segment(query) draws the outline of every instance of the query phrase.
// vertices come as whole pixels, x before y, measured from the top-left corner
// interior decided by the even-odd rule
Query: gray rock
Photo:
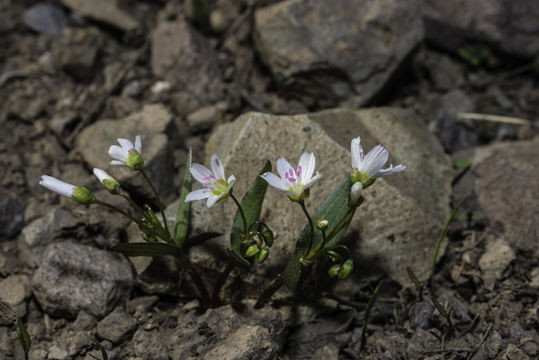
[[[224,101],[205,107],[201,108],[187,116],[187,123],[191,132],[195,132],[207,130],[212,128],[211,127],[222,117],[222,113],[227,110],[227,103]]]
[[[6,191],[0,191],[0,238],[11,238],[18,234],[25,225],[24,216],[26,205],[22,200],[23,199],[14,198]]]
[[[152,331],[147,331],[140,328],[135,332],[133,339],[133,349],[137,357],[144,359],[167,360],[171,358],[168,355],[167,347],[163,338],[160,333],[156,330]]]
[[[479,260],[479,266],[483,274],[484,285],[491,290],[493,289],[495,280],[500,279],[504,271],[511,262],[516,259],[516,255],[508,243],[502,238],[488,240],[485,251]]]
[[[432,324],[435,319],[434,314],[434,309],[432,305],[427,301],[423,301],[414,304],[411,309],[411,319],[413,328],[417,327],[426,330],[430,328]]]
[[[138,21],[122,9],[118,7],[118,0],[94,0],[90,1],[80,0],[62,0],[62,3],[67,7],[82,15],[111,25],[125,31],[131,31],[140,27]]]
[[[534,57],[539,51],[539,23],[537,19],[539,15],[539,9],[535,0],[459,0],[455,1],[433,0],[427,0],[421,10],[425,19],[426,38],[434,44],[447,50],[456,52],[469,43],[485,42],[505,52],[519,56]]]
[[[460,89],[450,91],[443,95],[435,98],[428,105],[431,117],[435,121],[431,124],[431,128],[438,137],[445,148],[452,152],[476,146],[479,140],[473,130],[473,124],[457,118],[457,112],[474,112],[475,105],[471,98]]]
[[[420,1],[386,0],[382,2],[369,0],[344,0],[336,2],[329,0],[312,0],[307,3],[300,0],[288,0],[258,9],[255,14],[255,24],[254,41],[261,58],[276,76],[306,80],[308,84],[303,91],[311,94],[317,89],[313,97],[327,97],[341,100],[353,96],[349,104],[358,105],[365,104],[382,89],[400,64],[423,39],[423,26],[420,14]]]
[[[42,263],[32,279],[32,291],[45,312],[54,316],[76,317],[80,311],[85,311],[99,318],[103,317],[111,311],[115,305],[128,297],[134,284],[134,278],[129,262],[119,255],[87,246],[65,242],[49,245],[45,251]]]
[[[19,313],[18,315],[21,316],[26,313],[26,304],[23,302],[31,295],[30,288],[30,281],[27,275],[21,275],[12,275],[4,279],[0,280],[0,300],[6,303],[16,310],[21,309],[23,314]]]
[[[154,74],[163,78],[170,82],[177,88],[188,91],[191,96],[197,97],[200,102],[206,104],[220,100],[224,94],[215,52],[208,42],[181,17],[174,21],[164,20],[157,24],[152,35],[151,66]]]
[[[117,344],[127,339],[136,328],[136,322],[134,318],[125,311],[123,307],[120,306],[100,321],[97,325],[97,335],[103,339],[110,340],[113,344]]]
[[[454,324],[470,324],[472,320],[470,316],[469,309],[469,304],[464,301],[450,295],[443,295],[437,298],[437,300],[445,309],[452,309],[450,316]]]
[[[52,243],[66,231],[72,230],[79,222],[72,216],[70,212],[60,208],[55,208],[46,215],[34,220],[22,230],[22,236],[18,238],[19,255],[22,260],[30,266],[36,266],[40,264],[46,246]]]
[[[312,213],[339,183],[348,177],[350,170],[350,142],[353,137],[361,136],[364,148],[369,149],[380,142],[390,150],[389,163],[407,165],[406,171],[380,179],[363,194],[366,200],[352,222],[348,244],[359,258],[358,267],[369,259],[385,270],[391,278],[401,283],[410,283],[404,268],[411,267],[420,279],[425,279],[430,268],[435,240],[448,217],[451,174],[449,161],[439,143],[412,112],[393,108],[358,110],[339,109],[298,116],[274,116],[251,112],[217,129],[206,145],[206,165],[212,154],[217,153],[224,164],[226,175],[235,174],[237,181],[233,189],[240,199],[260,171],[266,159],[273,162],[282,155],[295,164],[303,151],[313,151],[316,156],[316,168],[323,176],[311,189],[311,195],[306,204]],[[261,217],[274,231],[276,239],[265,266],[256,266],[250,272],[267,275],[267,268],[281,268],[295,247],[295,240],[305,223],[304,214],[287,197],[269,188],[265,199]],[[236,209],[233,201],[220,201],[209,210],[203,201],[193,202],[192,235],[204,232],[225,232],[225,237],[207,241],[202,246],[191,248],[191,259],[202,267],[211,267],[219,253],[216,249],[227,247],[230,228]],[[341,282],[343,291],[355,291],[357,280]],[[221,251],[226,260],[228,255]]]
[[[219,308],[209,310],[203,315],[197,318],[195,323],[190,323],[180,326],[179,332],[172,334],[169,340],[170,354],[173,359],[198,359],[202,358],[208,360],[245,360],[250,359],[267,360],[276,358],[284,344],[287,326],[278,310],[268,307],[258,310],[247,310],[239,313],[230,306],[224,306]]]
[[[53,345],[49,350],[48,357],[46,358],[53,360],[66,360],[70,357],[66,350],[63,349],[55,345]]]
[[[132,114],[125,118],[117,120],[101,120],[85,128],[76,139],[76,150],[81,153],[89,168],[111,169],[110,174],[116,178],[122,183],[126,183],[128,188],[149,197],[153,196],[148,186],[140,174],[131,170],[124,166],[111,166],[108,151],[110,146],[117,143],[117,138],[126,138],[133,142],[137,134],[142,136],[142,154],[145,161],[146,171],[156,186],[160,196],[165,197],[172,191],[172,177],[170,173],[172,166],[173,156],[166,133],[170,131],[173,124],[172,115],[161,105],[147,105],[140,111]]]
[[[508,143],[503,143],[476,149],[474,160],[474,165],[471,170],[476,179],[475,184],[475,190],[480,205],[490,223],[493,224],[505,241],[515,248],[537,256],[539,252],[538,234],[539,214],[539,204],[536,200],[539,189],[539,182],[530,180],[539,177],[539,158],[537,154],[539,139],[533,141],[524,141]]]
[[[59,7],[52,4],[47,4],[39,3],[25,10],[22,18],[24,25],[37,32],[60,36],[64,27],[67,25],[67,19],[63,10]]]

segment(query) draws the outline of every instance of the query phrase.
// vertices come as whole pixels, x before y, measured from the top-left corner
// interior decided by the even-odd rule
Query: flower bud
[[[81,204],[88,205],[94,203],[95,199],[96,199],[92,192],[88,189],[84,187],[74,187],[72,196],[71,197],[73,200]]]
[[[114,178],[111,176],[105,171],[101,169],[95,168],[94,167],[93,172],[94,174],[102,184],[105,188],[107,190],[112,193],[113,193],[118,189],[121,187],[120,183]]]
[[[362,189],[363,191],[363,186],[361,182],[357,182],[352,185],[352,186],[350,194],[348,200],[348,204],[351,206],[357,205],[361,195]]]
[[[245,257],[252,257],[256,255],[260,252],[260,250],[257,244],[251,244],[247,249],[245,255]]]
[[[341,269],[341,265],[337,264],[336,264],[332,266],[331,266],[329,270],[328,269],[328,274],[330,278],[335,278],[339,273]]]
[[[344,279],[348,277],[353,270],[353,263],[352,259],[348,259],[343,263],[339,272],[338,271],[338,275],[339,279]]]
[[[291,200],[294,202],[300,202],[310,197],[310,188],[306,188],[308,189],[304,189],[299,195],[289,195],[290,200]]]
[[[329,224],[328,220],[322,219],[318,219],[315,221],[315,225],[318,229],[322,230],[326,230],[328,228]]]
[[[266,247],[265,247],[261,249],[257,256],[257,261],[260,263],[264,262],[267,259],[269,255],[269,249]]]

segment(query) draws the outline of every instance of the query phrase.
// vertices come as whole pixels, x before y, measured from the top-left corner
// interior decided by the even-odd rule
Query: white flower
[[[376,178],[405,170],[406,166],[402,165],[398,165],[394,167],[391,164],[388,168],[382,169],[388,159],[389,153],[382,145],[377,145],[365,155],[362,147],[360,143],[360,137],[352,139],[351,146],[352,169],[351,178],[352,182],[361,182],[364,187],[368,186],[373,183]]]
[[[359,201],[361,193],[363,189],[361,182],[357,182],[352,185],[350,194],[349,199],[350,206],[351,205],[355,205]]]
[[[212,170],[211,171],[203,165],[199,164],[191,164],[190,169],[191,175],[205,188],[190,192],[186,197],[186,202],[208,198],[206,207],[211,208],[218,200],[226,198],[230,193],[235,182],[235,178],[232,174],[226,181],[222,163],[214,153],[211,158],[210,162]]]
[[[118,188],[120,187],[120,183],[114,178],[107,173],[107,172],[103,170],[98,168],[94,168],[93,171],[94,174],[103,185],[108,191],[112,192]]]
[[[313,153],[304,152],[301,156],[297,169],[294,169],[285,158],[279,158],[277,161],[277,170],[279,176],[269,172],[259,175],[270,185],[279,191],[285,193],[294,201],[302,200],[302,194],[316,181],[322,176],[317,171],[314,177],[313,174],[315,167],[315,157]]]
[[[86,188],[82,187],[75,186],[50,176],[42,175],[41,179],[39,183],[41,185],[48,189],[61,195],[72,199],[82,204],[88,204],[92,203],[95,198],[91,191]]]
[[[109,148],[109,154],[114,160],[110,161],[112,165],[127,165],[130,169],[134,170],[138,170],[143,167],[144,163],[141,153],[142,151],[141,138],[138,134],[135,138],[135,146],[130,140],[121,138],[117,139],[117,140],[120,145],[121,146],[113,145]]]

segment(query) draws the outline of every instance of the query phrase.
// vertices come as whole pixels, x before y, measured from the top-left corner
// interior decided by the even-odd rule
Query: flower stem
[[[312,248],[314,237],[314,224],[312,219],[308,211],[305,206],[305,204],[303,200],[302,199],[299,203],[307,218],[309,223],[310,229],[310,233],[309,242],[307,250],[304,254],[304,257],[307,257],[310,252]]]
[[[100,199],[95,199],[93,203],[106,207],[115,211],[130,219],[132,221],[136,223],[140,226],[143,226],[141,222],[130,214],[123,210],[111,204],[104,201],[98,200]]]
[[[234,196],[231,191],[230,196],[233,200],[238,208],[239,211],[242,219],[244,228],[243,233],[244,238],[247,234],[248,227],[246,217],[243,209],[240,203],[235,196]]]
[[[211,300],[209,294],[205,285],[203,281],[195,267],[189,259],[183,253],[177,256],[178,261],[179,260],[180,264],[184,266],[189,274],[199,294],[203,307],[207,309],[207,308],[211,307]]]
[[[259,309],[263,307],[266,303],[273,295],[274,293],[284,285],[284,277],[280,274],[279,274],[276,279],[259,297],[254,307],[255,309]]]
[[[220,299],[219,295],[222,288],[231,271],[233,270],[235,266],[233,262],[229,263],[228,263],[226,268],[225,269],[220,275],[214,287],[212,295],[212,304],[216,307],[220,305]]]
[[[130,197],[128,193],[121,189],[119,189],[115,192],[129,202],[131,206],[143,216],[146,217],[146,215],[143,209]]]
[[[145,179],[148,184],[149,184],[156,199],[158,204],[158,206],[161,212],[163,221],[165,229],[169,237],[170,238],[171,238],[171,234],[170,233],[165,215],[164,207],[162,203],[158,193],[154,185],[147,174],[144,168],[143,168],[139,170]]]

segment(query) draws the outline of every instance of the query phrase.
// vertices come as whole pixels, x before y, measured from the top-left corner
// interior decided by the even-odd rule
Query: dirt
[[[32,31],[17,20],[1,21],[0,32],[0,170],[2,206],[0,210],[0,280],[11,274],[33,274],[33,270],[18,261],[17,236],[24,225],[59,204],[50,203],[51,196],[36,185],[41,174],[61,175],[70,167],[82,168],[74,147],[74,138],[85,127],[102,118],[121,118],[149,103],[162,103],[171,111],[184,137],[175,150],[175,173],[183,172],[185,151],[190,145],[201,162],[204,144],[213,127],[252,110],[283,114],[318,110],[338,106],[338,102],[321,104],[308,100],[317,95],[298,96],[276,80],[258,58],[251,39],[252,22],[250,17],[233,33],[202,31],[201,40],[216,51],[211,67],[221,70],[224,91],[216,96],[227,105],[219,120],[212,125],[188,124],[187,115],[212,100],[187,96],[177,89],[171,92],[151,92],[152,85],[163,79],[155,76],[151,70],[148,44],[158,19],[185,12],[181,1],[123,1],[123,5],[140,21],[142,29],[128,34],[106,23],[69,15],[74,33],[67,38]],[[367,303],[380,279],[365,279],[363,291],[351,299],[334,298],[326,289],[306,304],[315,310],[314,321],[302,323],[288,332],[283,350],[277,358],[288,359],[331,358],[346,359],[530,359],[539,357],[539,320],[538,258],[516,248],[514,258],[495,280],[487,281],[479,265],[487,244],[501,234],[499,226],[483,216],[473,195],[449,228],[447,251],[438,264],[431,282],[420,292],[414,287],[403,288],[386,279],[370,314],[365,343],[361,334]],[[461,57],[422,44],[401,67],[391,84],[371,105],[412,108],[425,119],[425,123],[438,134],[448,154],[482,145],[531,139],[536,136],[539,104],[539,77],[531,70],[511,75],[532,61],[494,52],[478,66]],[[470,121],[460,124],[451,138],[442,130],[444,118],[437,115],[443,96],[455,88],[463,92],[474,112],[498,114],[527,119],[536,125],[517,126],[485,121]],[[25,319],[34,334],[45,325],[53,338],[37,340],[51,342],[65,324],[42,313],[32,295],[27,300],[30,314]],[[2,0],[0,4],[1,19],[21,19],[23,11],[36,1]],[[20,352],[4,342],[15,342],[14,328],[0,325],[0,359],[20,358]],[[242,1],[233,6],[217,0],[216,7],[236,20],[247,7]],[[154,314],[175,306],[176,300],[165,296],[158,299]],[[81,227],[72,236],[86,240],[103,229]],[[447,319],[434,308],[433,299],[451,311]],[[145,294],[139,289],[131,296],[134,300]],[[103,346],[111,349],[117,347],[102,340]],[[340,324],[331,322],[337,315]],[[455,193],[453,204],[460,200]],[[88,346],[97,340],[89,338]]]

